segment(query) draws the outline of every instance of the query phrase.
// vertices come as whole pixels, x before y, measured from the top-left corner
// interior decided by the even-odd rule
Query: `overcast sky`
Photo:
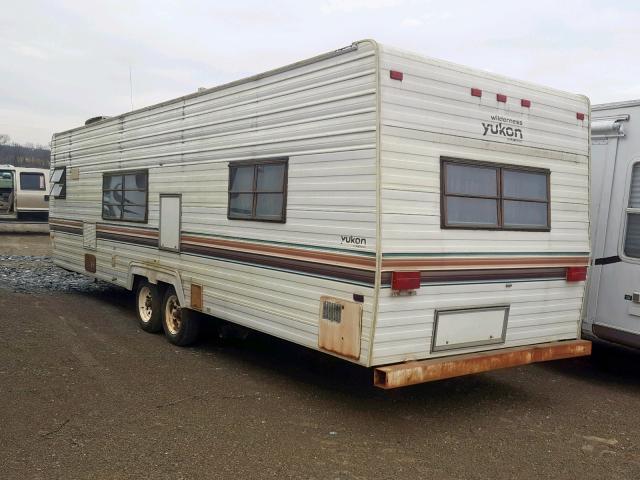
[[[77,126],[95,115],[115,115],[131,109],[129,75],[131,66],[134,108],[138,108],[243,77],[347,45],[358,39],[370,38],[419,53],[586,95],[595,103],[640,98],[640,1],[597,2],[570,0],[502,1],[354,0],[232,1],[55,1],[1,0],[7,4],[0,18],[0,131],[18,142],[49,143],[52,133]]]

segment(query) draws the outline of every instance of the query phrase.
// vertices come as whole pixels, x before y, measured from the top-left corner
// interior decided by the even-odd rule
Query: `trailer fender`
[[[127,288],[131,290],[133,289],[135,276],[139,276],[145,278],[152,284],[165,283],[173,286],[179,299],[181,305],[186,305],[182,282],[179,273],[175,270],[158,265],[151,266],[146,264],[141,264],[132,262],[129,267]]]

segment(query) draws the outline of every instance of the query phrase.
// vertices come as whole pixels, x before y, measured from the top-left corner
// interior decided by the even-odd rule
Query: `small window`
[[[45,181],[44,174],[40,173],[34,173],[20,172],[20,186],[21,190],[30,190],[41,191],[45,190]]]
[[[624,245],[624,254],[629,257],[640,258],[640,163],[636,163],[633,167],[632,172],[628,205],[626,209],[626,229]]]
[[[287,160],[271,160],[273,161],[249,162],[238,162],[229,164],[228,219],[235,219],[280,222],[284,223],[286,219],[286,207],[287,173],[288,164]]]
[[[66,167],[62,167],[60,168],[55,168],[51,177],[50,181],[51,187],[50,192],[50,196],[59,199],[66,199]]]
[[[148,175],[147,171],[106,173],[103,176],[102,201],[102,219],[129,221],[134,222],[147,222]]]
[[[545,170],[514,167],[485,163],[443,159],[441,170],[441,188],[442,192],[441,205],[441,223],[443,228],[534,230],[548,231],[550,227],[549,202],[549,171]]]

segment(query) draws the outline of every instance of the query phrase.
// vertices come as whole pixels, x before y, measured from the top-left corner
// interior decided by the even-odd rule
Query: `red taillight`
[[[584,120],[585,118],[585,114],[583,113],[578,112],[577,114],[576,112],[576,116],[577,120]]]
[[[507,96],[503,94],[498,94],[497,93],[496,98],[498,102],[506,103],[507,101]]]
[[[403,79],[403,72],[392,70],[390,72],[390,78],[394,80],[397,80],[402,81]]]
[[[471,88],[471,96],[477,97],[481,97],[482,95],[482,90],[478,88]]]
[[[526,108],[530,108],[531,106],[531,101],[527,99],[521,99],[521,106]]]
[[[569,282],[574,282],[585,281],[587,277],[587,269],[586,265],[581,267],[568,267],[566,270],[566,280]]]
[[[392,272],[392,290],[414,290],[420,288],[420,272]]]

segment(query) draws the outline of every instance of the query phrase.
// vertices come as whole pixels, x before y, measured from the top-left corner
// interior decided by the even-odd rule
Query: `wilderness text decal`
[[[523,142],[523,131],[524,125],[522,120],[512,118],[500,115],[491,115],[490,120],[492,121],[482,122],[483,136],[489,136],[487,135],[502,137],[508,140],[516,142]]]

